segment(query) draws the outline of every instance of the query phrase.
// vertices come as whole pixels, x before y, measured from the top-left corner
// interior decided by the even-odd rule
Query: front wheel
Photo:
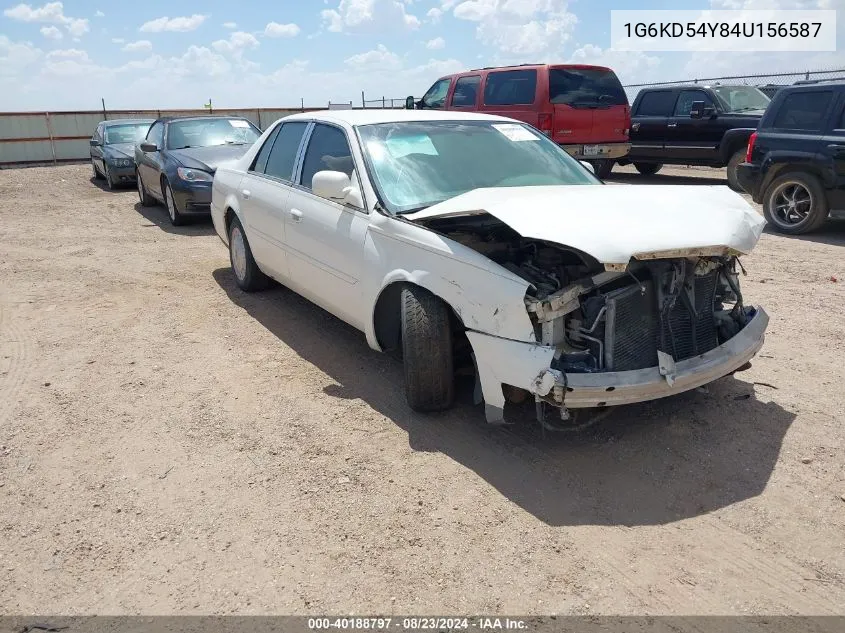
[[[726,173],[728,185],[732,190],[742,193],[744,191],[739,183],[737,173],[738,165],[745,161],[746,149],[739,149],[731,157],[727,165]]]
[[[102,176],[96,166],[96,163],[93,158],[92,161],[93,176],[95,180],[101,180]]]
[[[105,175],[106,184],[109,190],[115,190],[115,184],[112,177],[107,164],[105,167],[105,172],[104,177]]]
[[[782,233],[795,235],[809,232],[818,228],[825,222],[829,212],[829,208],[824,189],[818,179],[811,174],[803,172],[790,172],[774,179],[766,189],[763,198],[763,209],[766,220]]]
[[[184,215],[178,210],[171,186],[165,182],[163,187],[165,196],[165,202],[171,223],[174,226],[180,226],[185,224],[186,220]]]
[[[401,292],[401,330],[406,397],[411,409],[424,412],[445,410],[451,406],[454,398],[454,376],[451,316],[448,306],[439,298],[426,290],[415,286],[406,286]]]
[[[663,166],[663,164],[657,163],[652,163],[634,162],[633,164],[635,168],[640,174],[647,175],[652,175],[657,173]]]

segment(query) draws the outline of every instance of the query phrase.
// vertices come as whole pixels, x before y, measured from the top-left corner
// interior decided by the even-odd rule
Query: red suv
[[[435,82],[415,106],[420,109],[437,109],[480,112],[505,116],[529,123],[550,137],[574,157],[591,162],[598,177],[606,177],[615,161],[629,153],[630,109],[626,95],[618,78],[610,68],[587,65],[521,65],[509,67],[485,68],[444,77]]]

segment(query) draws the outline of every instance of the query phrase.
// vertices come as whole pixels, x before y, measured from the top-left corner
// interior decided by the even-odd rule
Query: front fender
[[[450,239],[412,223],[386,218],[386,222],[374,222],[368,231],[365,243],[365,258],[367,267],[377,272],[369,278],[374,281],[373,285],[362,289],[370,307],[370,314],[365,332],[368,343],[373,349],[381,350],[375,331],[376,307],[383,292],[395,283],[410,283],[426,289],[446,302],[453,310],[467,329],[503,338],[527,342],[536,342],[534,328],[525,306],[524,299],[528,286],[527,282],[479,253]]]

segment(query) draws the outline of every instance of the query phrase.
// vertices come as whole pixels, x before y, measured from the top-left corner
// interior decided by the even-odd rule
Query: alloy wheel
[[[239,225],[232,228],[231,239],[231,257],[233,269],[236,276],[239,281],[245,280],[247,266],[246,249],[243,235]]]
[[[786,226],[793,226],[803,223],[807,220],[813,205],[812,194],[803,184],[795,181],[788,181],[781,184],[772,194],[772,211],[776,220]]]

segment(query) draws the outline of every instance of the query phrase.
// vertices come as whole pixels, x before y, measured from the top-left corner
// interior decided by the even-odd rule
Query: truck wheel
[[[641,174],[646,175],[652,175],[657,173],[664,166],[659,163],[653,163],[633,162],[634,166],[637,171]]]
[[[742,192],[744,191],[740,185],[737,176],[737,166],[745,161],[746,149],[738,149],[731,157],[728,162],[726,171],[728,185],[733,191]]]
[[[766,189],[763,198],[764,216],[779,232],[794,235],[806,233],[820,227],[827,219],[829,208],[824,189],[816,177],[806,172],[790,172],[775,178]]]
[[[589,162],[593,167],[595,175],[602,180],[606,178],[611,174],[615,161],[612,159],[600,159],[596,160],[590,160]]]
[[[450,407],[454,397],[454,377],[451,321],[448,307],[443,301],[425,289],[414,286],[406,286],[401,292],[401,330],[406,398],[411,408],[417,411],[440,411]]]

